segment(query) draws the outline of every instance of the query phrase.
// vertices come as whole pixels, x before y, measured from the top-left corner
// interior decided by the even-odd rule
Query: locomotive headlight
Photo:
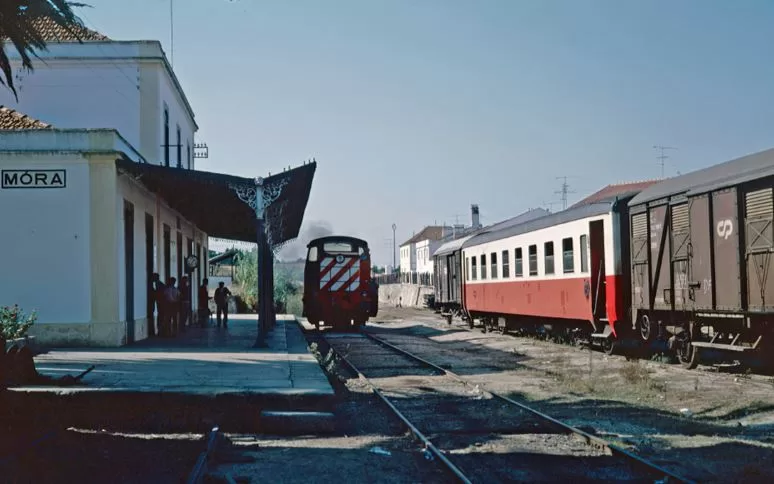
[[[362,297],[367,297],[368,295],[367,291],[363,291],[361,294]]]

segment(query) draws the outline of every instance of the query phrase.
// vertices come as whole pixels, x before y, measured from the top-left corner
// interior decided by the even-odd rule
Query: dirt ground
[[[774,381],[770,376],[720,373],[708,367],[688,371],[677,365],[609,356],[599,352],[527,338],[470,330],[459,321],[451,325],[429,310],[404,308],[380,308],[380,314],[367,328],[393,343],[450,369],[474,383],[521,400],[555,417],[604,437],[685,476],[704,482],[758,482],[774,478],[771,460],[774,455]]]

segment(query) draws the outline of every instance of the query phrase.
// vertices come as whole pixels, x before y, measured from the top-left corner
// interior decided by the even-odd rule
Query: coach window
[[[515,277],[523,277],[523,259],[522,248],[515,248]]]
[[[491,262],[490,260],[491,268],[491,277],[492,279],[496,279],[498,277],[497,254],[495,253],[491,253],[490,256]]]
[[[531,245],[528,247],[529,267],[529,276],[538,276],[537,253],[537,245]]]
[[[483,280],[487,279],[486,260],[486,255],[484,254],[483,253],[480,257],[481,278]]]
[[[504,250],[503,252],[502,250],[502,266],[503,264],[502,273],[502,278],[506,279],[510,277],[509,264],[509,252],[508,250]]]
[[[587,235],[580,235],[580,244],[581,266],[581,272],[584,273],[588,272],[587,250]]]
[[[471,258],[472,268],[471,272],[472,276],[472,280],[477,280],[477,260],[475,256]]]
[[[311,247],[309,250],[308,255],[308,259],[306,259],[310,262],[316,262],[318,259],[318,251],[317,247]]]
[[[470,280],[470,258],[466,256],[465,261],[466,261],[465,266],[466,269],[465,280]]]
[[[545,270],[545,274],[555,274],[554,263],[554,242],[546,242],[544,245],[544,254]]]
[[[566,238],[562,240],[563,260],[563,273],[574,273],[574,262],[573,239],[571,238]]]

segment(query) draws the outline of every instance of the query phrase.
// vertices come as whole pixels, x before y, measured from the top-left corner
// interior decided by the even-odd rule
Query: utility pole
[[[392,224],[393,238],[393,250],[392,248],[393,256],[393,271],[395,271],[396,267],[396,235],[395,237],[396,229],[396,224],[394,223]]]
[[[657,145],[654,145],[653,148],[659,150],[661,154],[656,157],[661,167],[661,177],[663,180],[664,176],[665,160],[670,157],[665,154],[665,150],[677,150],[677,148],[673,147]]]
[[[563,177],[556,177],[556,179],[560,179],[564,181],[561,186],[561,190],[553,192],[556,194],[561,194],[562,199],[563,210],[567,209],[567,195],[571,193],[576,193],[573,191],[569,190],[569,186],[567,182],[567,177],[565,176]]]
[[[171,43],[170,50],[170,62],[172,67],[174,67],[174,17],[173,0],[170,0],[170,39]]]

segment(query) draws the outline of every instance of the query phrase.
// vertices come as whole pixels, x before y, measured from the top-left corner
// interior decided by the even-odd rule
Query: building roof
[[[443,238],[445,229],[448,230],[448,227],[440,226],[427,226],[421,231],[413,236],[405,242],[400,245],[400,247],[411,244],[416,243],[420,241],[427,240],[440,240]]]
[[[34,26],[45,42],[63,42],[96,41],[110,41],[108,37],[100,33],[90,29],[82,25],[73,25],[68,28],[62,26],[49,17],[42,17],[33,21]]]
[[[641,191],[659,182],[661,180],[646,180],[642,181],[611,184],[590,195],[569,207],[572,208],[610,198],[617,196],[620,197],[624,197]]]
[[[664,180],[644,190],[630,201],[629,205],[633,206],[664,198],[669,196],[699,194],[774,174],[774,148],[748,155],[675,177]]]
[[[51,129],[52,126],[39,120],[10,108],[0,105],[0,131],[38,129]]]

